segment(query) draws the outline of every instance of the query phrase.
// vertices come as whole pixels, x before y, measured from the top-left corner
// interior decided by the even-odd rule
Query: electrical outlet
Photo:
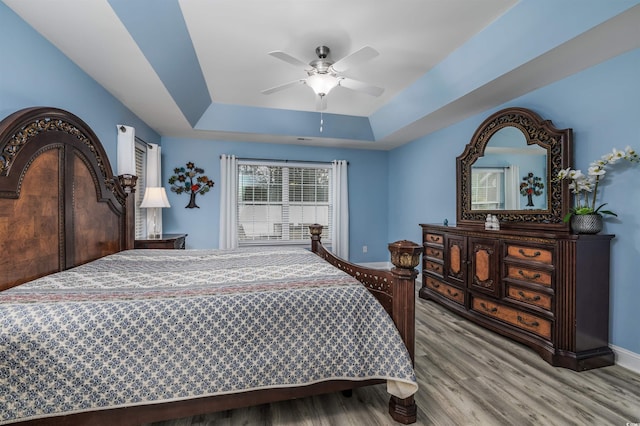
[[[362,252],[365,253],[369,252],[368,251],[368,248],[365,244],[362,248]]]

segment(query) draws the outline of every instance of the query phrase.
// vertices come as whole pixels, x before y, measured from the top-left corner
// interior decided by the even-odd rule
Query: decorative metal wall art
[[[524,176],[520,185],[520,192],[522,196],[526,196],[528,201],[526,205],[528,207],[534,207],[533,196],[539,196],[543,194],[544,185],[544,181],[540,177],[536,176],[530,171],[526,176]]]
[[[196,195],[199,194],[204,195],[214,186],[214,182],[204,175],[204,169],[195,166],[193,162],[187,162],[186,167],[180,167],[174,168],[174,174],[169,178],[168,182],[171,186],[171,191],[179,194],[186,193],[190,194],[190,199],[189,204],[184,208],[200,208],[196,203]]]

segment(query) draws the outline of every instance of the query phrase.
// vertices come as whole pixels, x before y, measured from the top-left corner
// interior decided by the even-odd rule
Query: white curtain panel
[[[331,238],[332,244],[332,250],[334,254],[346,260],[349,260],[349,213],[348,190],[348,176],[347,172],[348,164],[347,160],[334,160],[332,163],[332,189],[333,201]]]
[[[520,181],[520,175],[519,166],[515,165],[511,165],[511,166],[505,169],[505,209],[510,210],[520,210],[520,191],[519,187]]]
[[[237,174],[238,159],[233,155],[229,156],[223,154],[220,159],[221,173],[220,227],[219,240],[219,249],[238,248],[237,217],[236,213],[237,205],[237,193],[238,189]]]
[[[135,129],[132,127],[119,124],[117,126],[118,135],[117,138],[117,175],[136,175],[135,150]]]
[[[146,182],[147,186],[152,187],[159,187],[163,186],[161,179],[161,147],[156,144],[149,143],[146,152]]]
[[[147,187],[162,187],[161,172],[161,146],[149,142],[146,151],[146,170],[145,183]],[[146,229],[151,231],[153,227],[154,209],[157,220],[157,224],[160,234],[163,234],[162,219],[162,208],[147,208]]]

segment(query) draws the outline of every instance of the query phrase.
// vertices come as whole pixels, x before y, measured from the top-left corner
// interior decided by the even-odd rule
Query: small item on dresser
[[[491,214],[487,214],[486,220],[485,223],[485,230],[489,230],[493,229],[493,223],[492,216]]]
[[[500,224],[498,219],[496,215],[492,216],[492,225],[491,229],[496,230],[500,230]]]
[[[448,219],[445,218],[443,222],[444,227],[445,226],[448,226]]]

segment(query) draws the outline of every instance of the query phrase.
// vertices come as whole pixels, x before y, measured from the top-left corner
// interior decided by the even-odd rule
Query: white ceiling
[[[320,45],[329,46],[334,62],[365,46],[371,46],[379,52],[379,56],[346,72],[351,77],[384,88],[386,92],[378,98],[339,87],[328,95],[328,112],[347,115],[368,116],[442,60],[452,51],[489,24],[516,1],[512,0],[486,0],[482,1],[452,0],[443,1],[405,0],[400,3],[386,0],[341,0],[235,1],[203,1],[180,2],[212,98],[218,102],[272,108],[315,111],[315,101],[312,90],[302,85],[266,96],[259,93],[263,89],[305,77],[305,70],[266,55],[269,51],[282,50],[307,63],[316,58],[315,48]]]
[[[271,142],[283,139],[279,136],[242,132],[195,130],[189,117],[187,102],[179,99],[179,93],[194,93],[193,99],[208,94],[208,102],[251,107],[300,111],[315,111],[315,99],[311,88],[301,85],[270,95],[263,95],[260,90],[305,77],[304,70],[268,55],[270,51],[281,50],[305,62],[316,59],[315,48],[320,45],[328,46],[335,61],[367,45],[379,51],[379,56],[346,72],[349,77],[384,88],[384,93],[379,98],[339,87],[327,96],[327,113],[368,117],[408,87],[451,53],[507,11],[517,0],[227,0],[162,0],[56,0],[3,0],[6,4],[119,100],[162,136]],[[427,117],[376,148],[388,149],[433,130]],[[189,36],[182,39],[172,33],[179,34],[179,25],[171,26],[183,18]],[[466,108],[450,105],[448,121],[455,120],[456,111]],[[352,141],[334,140],[333,146],[358,146]],[[170,83],[181,70],[185,72],[178,82]],[[189,52],[195,52],[193,64],[189,62]],[[193,73],[203,76],[201,85]],[[472,96],[468,102],[479,102]]]

